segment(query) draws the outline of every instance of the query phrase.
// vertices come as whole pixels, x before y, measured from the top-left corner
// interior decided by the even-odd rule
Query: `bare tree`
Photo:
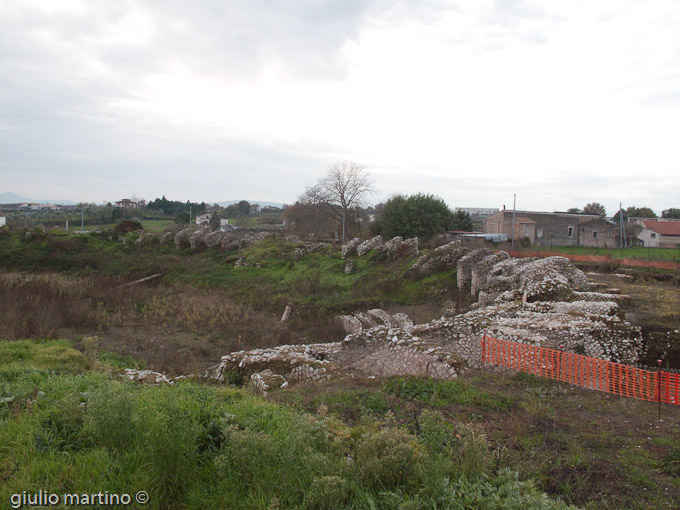
[[[328,213],[342,223],[342,242],[345,243],[347,215],[349,209],[365,205],[365,201],[369,195],[373,193],[373,183],[362,165],[358,163],[349,161],[338,161],[330,167],[327,175],[319,180],[315,185],[308,187],[301,199],[304,203],[310,203],[324,206]]]

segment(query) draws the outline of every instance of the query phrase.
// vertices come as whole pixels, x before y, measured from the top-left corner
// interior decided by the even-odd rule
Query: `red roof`
[[[647,220],[643,220],[642,224],[643,223],[646,228],[653,230],[661,235],[680,236],[680,221],[669,221]]]

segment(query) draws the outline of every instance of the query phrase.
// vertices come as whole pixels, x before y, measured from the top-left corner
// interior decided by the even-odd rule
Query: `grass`
[[[444,300],[457,297],[452,270],[416,279],[408,271],[411,260],[391,261],[379,252],[355,259],[356,272],[347,276],[340,254],[330,246],[299,258],[294,246],[276,237],[238,251],[191,251],[168,246],[126,246],[103,235],[76,236],[70,233],[31,234],[1,231],[0,236],[0,339],[33,337],[29,340],[0,341],[0,500],[32,487],[71,492],[149,490],[152,508],[506,508],[561,508],[555,497],[588,508],[672,508],[680,498],[678,475],[679,409],[664,405],[662,422],[657,422],[653,403],[618,399],[523,374],[513,376],[471,371],[451,382],[402,377],[382,381],[336,380],[326,384],[301,384],[271,394],[267,402],[246,391],[187,380],[170,387],[144,387],[120,379],[115,371],[133,365],[179,372],[196,372],[192,357],[214,364],[227,351],[302,341],[336,340],[343,335],[331,322],[334,314],[378,306],[394,311],[417,309],[422,317],[435,316]],[[669,326],[677,316],[675,291],[666,289],[651,300],[659,286],[650,284],[649,314],[658,307]],[[161,271],[162,279],[118,289],[123,283]],[[280,324],[280,313],[289,301],[295,310],[289,323]],[[262,267],[233,267],[239,256]],[[623,283],[623,292],[635,292],[642,282]]]
[[[609,247],[607,248],[584,247],[574,246],[554,246],[550,247],[542,246],[531,246],[524,251],[532,251],[553,252],[577,255],[587,255],[606,256],[615,259],[631,259],[674,262],[680,262],[680,250],[675,248],[630,247],[622,249]],[[518,249],[524,250],[522,247]]]
[[[466,470],[484,469],[501,470],[508,465],[519,471],[522,479],[532,479],[542,491],[576,505],[588,508],[673,508],[680,495],[680,482],[677,476],[680,412],[676,406],[664,406],[662,423],[656,421],[656,408],[653,403],[631,400],[628,406],[621,405],[621,399],[590,391],[577,389],[527,374],[504,375],[487,372],[469,371],[454,381],[439,381],[409,377],[392,378],[382,382],[346,380],[317,385],[301,385],[270,395],[274,399],[299,409],[340,420],[357,430],[375,427],[401,427],[420,437],[427,428],[429,449],[446,444],[437,431],[441,423],[455,430],[453,436],[458,442],[468,437],[465,451],[475,450],[476,438],[483,437],[488,456],[474,455],[468,459],[457,457],[456,463],[466,465]],[[430,413],[440,417],[438,426],[428,422]]]
[[[451,271],[437,273],[422,279],[413,277],[407,270],[413,260],[392,261],[377,252],[354,260],[356,268],[354,274],[344,274],[344,263],[338,250],[328,246],[300,257],[295,254],[296,246],[277,236],[235,251],[178,249],[173,246],[124,244],[106,234],[77,235],[69,232],[0,231],[0,272],[0,328],[0,339],[98,336],[103,350],[138,358],[150,367],[174,373],[198,371],[217,362],[224,353],[239,349],[272,346],[289,343],[337,341],[345,334],[333,318],[338,314],[373,308],[385,308],[393,312],[416,307],[419,316],[428,319],[440,314],[443,301],[456,297],[455,274]],[[120,288],[122,284],[161,272],[163,277],[143,284]],[[280,323],[281,313],[289,302],[294,308],[289,323]],[[250,266],[235,267],[234,262],[242,256]],[[142,327],[144,342],[137,341]]]
[[[565,504],[544,497],[531,482],[522,481],[515,472],[504,468],[496,472],[485,434],[476,426],[448,423],[437,413],[428,412],[421,415],[422,429],[416,433],[396,426],[349,426],[332,418],[315,415],[265,401],[240,390],[186,381],[171,386],[144,386],[117,378],[105,364],[95,370],[83,371],[88,359],[61,341],[39,342],[0,343],[0,500],[14,506],[15,495],[40,489],[56,494],[104,492],[131,495],[142,489],[149,493],[148,509],[202,508],[264,509],[279,508],[315,509],[406,508],[498,508],[507,507],[563,509]],[[59,363],[61,372],[57,373],[52,368]]]

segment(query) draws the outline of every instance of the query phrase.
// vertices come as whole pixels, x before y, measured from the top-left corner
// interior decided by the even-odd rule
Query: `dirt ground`
[[[647,346],[642,360],[643,364],[656,367],[656,360],[661,359],[665,368],[680,369],[680,287],[673,278],[666,281],[660,281],[652,277],[629,272],[603,274],[599,273],[587,273],[590,279],[607,284],[607,287],[620,289],[622,294],[626,294],[632,297],[631,303],[623,308],[626,318],[632,324],[641,327]]]

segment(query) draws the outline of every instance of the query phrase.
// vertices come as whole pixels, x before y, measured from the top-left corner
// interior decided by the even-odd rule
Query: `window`
[[[538,229],[536,233],[538,238],[542,237],[543,233],[542,229]]]
[[[597,238],[597,231],[593,231],[593,238]]]
[[[582,227],[581,230],[582,233],[586,232],[585,231],[585,227]]]
[[[525,226],[525,236],[529,236],[530,230],[531,229],[527,226]]]
[[[574,232],[574,228],[573,226],[569,226],[568,229],[568,237],[573,237]]]
[[[651,238],[656,238],[656,233],[651,233]]]

